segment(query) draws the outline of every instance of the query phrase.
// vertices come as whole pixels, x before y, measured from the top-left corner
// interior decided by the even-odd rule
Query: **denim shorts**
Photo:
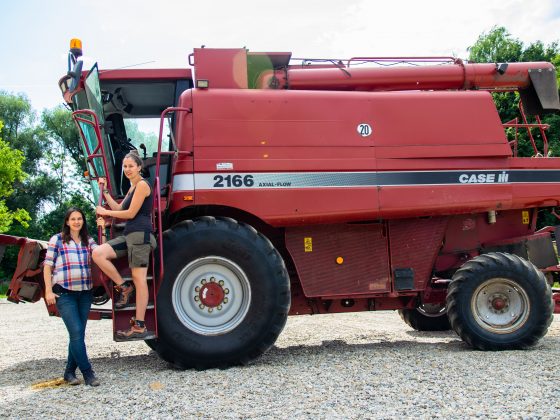
[[[148,267],[150,254],[152,250],[156,248],[156,240],[153,234],[149,232],[133,232],[124,236],[120,236],[107,242],[114,250],[118,258],[128,255],[129,268],[137,268]]]

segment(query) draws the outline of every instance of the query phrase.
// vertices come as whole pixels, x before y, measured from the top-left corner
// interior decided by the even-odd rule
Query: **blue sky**
[[[195,2],[191,1],[101,0],[94,1],[74,0],[20,0],[3,2],[0,29],[0,90],[25,93],[31,100],[33,108],[38,111],[62,103],[56,82],[65,73],[69,40],[74,37],[82,38],[86,68],[98,61],[100,68],[115,68],[145,63],[137,67],[188,67],[187,57],[195,47],[246,47],[253,51],[291,51],[294,57],[325,58],[348,58],[354,56],[385,56],[452,55],[466,58],[466,48],[474,43],[480,34],[488,31],[495,25],[504,26],[517,38],[527,43],[539,40],[549,43],[560,39],[560,0],[471,0],[459,2],[451,0],[374,1],[360,0],[284,0],[277,2],[248,0]]]

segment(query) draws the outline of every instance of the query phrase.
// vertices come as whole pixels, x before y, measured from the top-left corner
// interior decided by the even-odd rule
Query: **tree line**
[[[91,200],[91,188],[84,174],[87,169],[78,133],[69,110],[62,105],[45,111],[38,117],[25,94],[0,91],[0,233],[46,240],[60,229],[65,210],[71,205],[79,206],[84,210],[89,226],[94,226],[94,204]],[[527,45],[515,38],[503,27],[494,27],[489,32],[481,34],[473,45],[468,48],[468,62],[493,62],[546,61],[554,63],[560,78],[560,49],[557,41],[545,46],[540,40]],[[502,122],[506,122],[518,116],[519,95],[513,92],[493,93]],[[550,143],[550,155],[560,157],[560,115],[544,115],[543,122],[550,125],[547,135]],[[8,249],[0,266],[0,280],[10,278],[14,266],[17,250]],[[526,132],[519,132],[518,156],[532,156],[534,152]],[[542,223],[555,224],[555,220],[543,215]],[[508,139],[513,140],[515,133],[513,129],[506,129]],[[542,139],[536,134],[537,145],[542,148]],[[90,231],[95,236],[95,228]]]

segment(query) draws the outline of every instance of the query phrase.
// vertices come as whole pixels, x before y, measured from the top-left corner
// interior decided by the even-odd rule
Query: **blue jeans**
[[[78,366],[82,374],[87,373],[92,369],[87,355],[85,343],[85,332],[88,316],[93,298],[91,290],[77,292],[67,292],[57,293],[59,296],[56,301],[58,311],[64,322],[69,334],[68,359],[67,358],[66,372],[74,374]]]

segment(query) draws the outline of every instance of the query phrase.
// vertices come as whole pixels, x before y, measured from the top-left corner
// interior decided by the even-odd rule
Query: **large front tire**
[[[267,238],[251,227],[226,218],[203,217],[195,220],[182,222],[164,233],[165,275],[157,297],[158,339],[156,350],[163,359],[181,368],[195,367],[200,369],[245,364],[264,353],[276,340],[285,325],[290,304],[289,278],[282,258]]]
[[[449,287],[447,298],[447,312],[452,327],[463,340],[474,348],[482,350],[498,350],[523,349],[534,345],[545,335],[553,317],[553,304],[551,290],[543,274],[531,263],[515,255],[503,253],[489,253],[477,257],[465,263],[455,274]]]

